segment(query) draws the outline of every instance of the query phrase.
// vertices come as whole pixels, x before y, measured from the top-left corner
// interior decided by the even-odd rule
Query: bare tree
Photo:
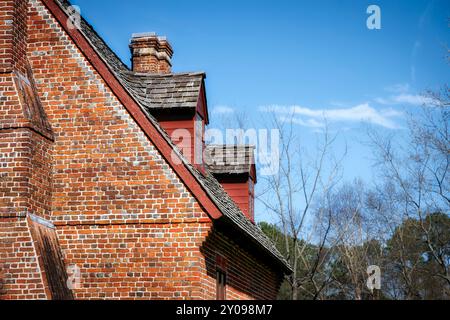
[[[430,214],[437,212],[448,214],[450,210],[450,178],[448,173],[450,161],[449,117],[450,113],[449,90],[447,86],[441,92],[428,93],[427,102],[419,113],[410,115],[407,134],[404,140],[399,142],[392,137],[384,137],[372,131],[369,135],[378,159],[378,164],[385,185],[391,185],[392,191],[396,196],[391,202],[390,206],[396,209],[389,214],[385,210],[383,213],[386,223],[395,226],[398,219],[393,214],[400,215],[402,223],[407,219],[416,219],[419,223],[416,232],[421,235],[426,251],[438,266],[434,271],[433,276],[445,281],[448,293],[450,286],[449,252],[437,246],[434,224],[430,222]],[[408,258],[408,234],[403,234],[402,230],[397,229],[396,240],[398,244],[396,248],[398,257],[402,271],[403,279],[408,289],[406,295],[413,298],[419,298],[413,275],[421,259],[417,257],[415,262]],[[408,229],[409,233],[414,229]],[[401,144],[407,146],[402,148]]]
[[[327,212],[323,210],[316,211],[315,206],[318,199],[329,192],[339,179],[341,158],[336,158],[331,150],[337,135],[332,135],[326,122],[323,128],[323,132],[318,135],[314,152],[310,155],[296,129],[291,117],[278,118],[275,114],[269,119],[270,127],[277,129],[280,133],[280,166],[277,174],[263,177],[265,189],[258,195],[258,199],[277,219],[284,236],[284,250],[293,267],[294,273],[288,279],[291,290],[291,299],[298,299],[299,291],[313,299],[320,299],[323,291],[331,280],[330,275],[322,272],[325,263],[330,255],[329,251],[326,247],[330,226],[323,228],[323,221],[331,221],[326,218]]]
[[[361,181],[355,181],[355,184],[345,184],[336,192],[331,194],[327,202],[327,207],[330,212],[331,234],[330,238],[334,243],[335,248],[338,252],[339,261],[345,269],[345,275],[346,281],[339,281],[341,292],[350,291],[346,294],[357,300],[361,300],[367,266],[365,262],[366,254],[363,244],[366,240],[366,234],[364,228],[363,206],[364,200],[364,189]]]
[[[414,276],[418,271],[420,257],[411,253],[408,230],[405,228],[399,228],[408,218],[408,214],[405,210],[404,201],[404,197],[393,181],[389,181],[377,184],[373,189],[368,192],[366,199],[366,205],[367,215],[373,228],[373,236],[386,247],[390,247],[388,256],[384,256],[379,265],[384,271],[383,282],[385,287],[384,296],[394,299],[417,299],[419,296],[417,287],[414,280]]]

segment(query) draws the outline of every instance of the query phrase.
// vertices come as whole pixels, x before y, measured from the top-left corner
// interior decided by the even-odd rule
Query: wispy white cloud
[[[220,106],[215,106],[212,111],[212,113],[217,114],[230,114],[235,112],[235,110],[229,106],[219,105]]]
[[[420,106],[426,104],[431,104],[433,101],[429,98],[422,95],[406,94],[398,94],[400,95],[391,96],[387,98],[378,98],[374,99],[374,101],[380,104],[387,105],[398,105],[402,104],[405,105]]]
[[[386,91],[394,93],[404,93],[409,91],[410,87],[411,86],[407,83],[400,83],[390,86],[386,87],[385,90]]]
[[[337,122],[365,122],[370,123],[391,129],[396,129],[401,127],[395,122],[395,117],[400,117],[402,113],[393,109],[388,109],[378,110],[370,106],[369,103],[365,103],[356,106],[347,108],[325,109],[315,109],[299,106],[280,106],[278,105],[261,107],[260,110],[264,112],[272,112],[281,115],[279,119],[292,121],[293,123],[307,127],[319,128],[324,126],[324,121]]]
[[[339,101],[332,100],[334,101],[330,101],[329,104],[330,106],[337,107],[345,107],[349,104]]]
[[[377,103],[384,105],[403,105],[420,106],[424,104],[432,104],[433,100],[430,98],[423,95],[410,93],[410,89],[409,84],[397,84],[384,89],[392,94],[387,97],[379,97],[373,100]]]
[[[432,103],[432,99],[429,98],[422,95],[404,94],[400,94],[394,97],[393,98],[393,102],[394,101],[398,104],[406,104],[415,105],[417,106],[425,104]]]
[[[300,125],[305,127],[316,128],[323,128],[325,124],[323,122],[315,120],[316,119],[309,119],[305,120],[299,117],[294,117],[280,116],[279,119],[284,122],[291,122],[294,124]]]

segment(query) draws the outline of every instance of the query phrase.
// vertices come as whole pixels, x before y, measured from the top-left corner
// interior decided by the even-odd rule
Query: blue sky
[[[173,67],[174,72],[203,71],[207,72],[207,96],[213,127],[217,120],[230,115],[232,111],[245,111],[254,122],[264,107],[275,106],[279,114],[294,110],[299,134],[306,140],[320,130],[323,115],[330,119],[334,129],[340,132],[337,151],[347,144],[349,149],[344,168],[347,181],[359,176],[368,181],[372,178],[370,151],[362,143],[365,123],[387,133],[401,133],[405,125],[405,114],[416,109],[423,101],[422,93],[428,89],[436,89],[449,82],[449,67],[445,58],[450,41],[449,23],[450,0],[368,1],[346,0],[307,1],[221,0],[165,1],[73,0],[72,4],[80,5],[83,16],[91,23],[123,61],[129,64],[130,57],[128,45],[131,33],[153,31],[168,38],[174,48]],[[367,6],[377,4],[381,10],[382,30],[369,30],[366,26]]]

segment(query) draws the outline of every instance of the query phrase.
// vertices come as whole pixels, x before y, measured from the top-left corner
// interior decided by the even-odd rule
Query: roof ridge
[[[135,76],[155,77],[167,77],[186,76],[192,76],[201,75],[206,77],[206,72],[202,71],[192,72],[180,72],[174,73],[174,72],[166,74],[150,73],[146,73],[131,71],[132,70],[128,71]]]

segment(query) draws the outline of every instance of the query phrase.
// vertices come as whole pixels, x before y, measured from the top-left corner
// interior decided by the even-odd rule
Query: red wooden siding
[[[184,154],[188,159],[189,161],[193,162],[194,152],[194,119],[190,119],[188,120],[184,120],[160,121],[160,123],[163,128],[168,134],[171,138],[174,143],[182,150],[184,150]],[[189,133],[190,137],[184,138],[179,138],[179,134],[177,134],[173,132],[178,129],[186,129]]]
[[[254,183],[250,179],[246,182],[236,183],[229,183],[223,182],[221,184],[225,190],[235,202],[246,216],[254,223],[253,200],[253,195],[250,187],[250,183]]]

